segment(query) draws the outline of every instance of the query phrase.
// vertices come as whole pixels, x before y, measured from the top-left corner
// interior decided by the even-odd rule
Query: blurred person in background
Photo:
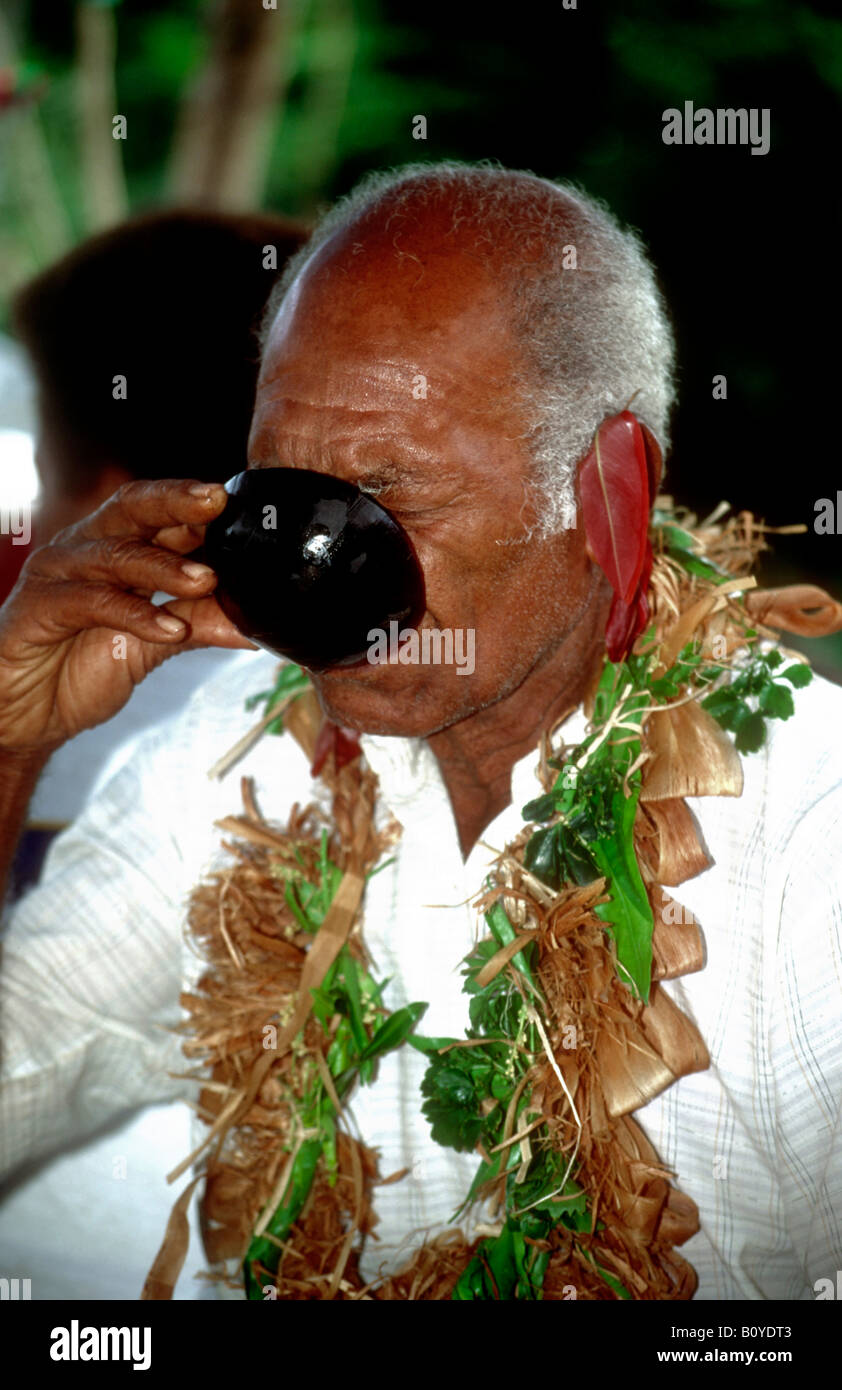
[[[258,370],[256,332],[272,283],[305,235],[305,225],[280,216],[207,214],[193,211],[165,211],[142,215],[90,239],[21,288],[12,305],[12,326],[32,365],[37,395],[36,462],[41,488],[29,546],[14,544],[11,535],[2,537],[0,602],[6,598],[29,551],[96,510],[123,484],[137,478],[195,476],[222,483],[242,468]],[[111,775],[129,756],[132,736],[178,710],[193,690],[229,657],[223,652],[204,649],[158,669],[120,714],[61,749],[51,761],[33,799],[12,885],[13,897],[35,879],[52,835],[76,817],[100,774]]]

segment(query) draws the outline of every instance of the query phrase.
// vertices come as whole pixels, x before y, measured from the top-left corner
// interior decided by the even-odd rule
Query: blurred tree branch
[[[209,49],[204,67],[185,97],[178,122],[171,159],[168,194],[176,204],[195,204],[222,209],[248,209],[260,205],[271,148],[272,136],[284,99],[285,69],[283,61],[289,21],[287,0],[277,0],[278,9],[265,9],[258,0],[214,0],[208,17]]]
[[[340,131],[345,114],[358,36],[353,6],[349,0],[312,0],[307,81],[299,115],[299,128],[302,134],[292,152],[291,164],[294,184],[299,199],[315,206],[329,184],[337,163]]]
[[[0,290],[5,293],[15,283],[61,254],[73,241],[70,223],[52,168],[42,127],[40,111],[35,103],[27,101],[9,105],[0,116],[0,143],[2,147],[4,174],[3,201],[7,199],[9,190],[14,190],[14,215],[20,217],[26,239],[27,255],[18,259],[10,253],[0,280]],[[19,71],[20,59],[15,38],[10,24],[0,9],[0,66],[12,73]]]
[[[76,76],[82,192],[88,230],[94,231],[122,220],[128,214],[128,199],[121,155],[121,142],[112,137],[112,118],[118,113],[115,79],[116,35],[114,8],[118,0],[80,0],[76,8],[77,49]]]

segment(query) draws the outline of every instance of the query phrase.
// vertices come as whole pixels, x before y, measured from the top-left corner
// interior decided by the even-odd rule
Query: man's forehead
[[[297,332],[293,323],[288,333],[280,334],[267,343],[258,391],[258,403],[265,408],[274,404],[276,413],[294,414],[299,407],[318,407],[329,402],[334,407],[362,413],[370,413],[399,406],[412,391],[413,377],[418,371],[417,359],[373,335],[363,343],[352,343],[340,334]]]
[[[349,373],[343,378],[331,373],[329,389],[322,391],[323,378],[310,377],[311,390],[292,391],[282,372],[259,392],[250,432],[249,457],[252,466],[296,465],[310,467],[333,463],[353,472],[355,483],[373,492],[386,489],[399,480],[404,486],[421,485],[429,476],[431,461],[439,471],[445,459],[453,454],[455,445],[473,436],[477,449],[487,443],[487,430],[494,430],[491,421],[483,433],[480,416],[461,426],[454,403],[459,398],[456,390],[434,411],[425,411],[423,401],[413,399],[410,392],[389,385],[365,407],[358,373]],[[344,391],[337,388],[337,379],[344,383]]]
[[[291,288],[266,339],[257,392],[258,409],[276,414],[294,412],[297,406],[363,413],[402,412],[411,404],[424,414],[434,413],[426,406],[447,399],[469,410],[496,413],[509,398],[512,370],[519,355],[497,292],[479,278],[471,288],[439,297],[432,294],[432,279],[414,294],[405,295],[406,281],[380,281],[370,289],[330,275]]]
[[[317,317],[322,327],[359,336],[364,332],[399,341],[410,333],[425,333],[446,337],[451,326],[471,317],[482,315],[487,335],[506,333],[507,321],[502,305],[500,276],[488,249],[480,255],[472,241],[454,236],[436,239],[427,224],[391,229],[384,235],[383,228],[352,227],[332,236],[301,269],[279,307],[266,345],[300,319]]]

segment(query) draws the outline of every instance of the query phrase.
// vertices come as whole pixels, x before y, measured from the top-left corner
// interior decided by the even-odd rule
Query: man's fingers
[[[204,483],[195,479],[135,481],[122,486],[91,516],[72,529],[77,537],[94,539],[102,537],[139,536],[149,538],[169,528],[186,526],[197,528],[203,527],[223,510],[228,496],[222,484]]]
[[[242,636],[210,596],[218,580],[210,567],[135,535],[81,537],[75,528],[31,555],[26,562],[27,583],[19,598],[26,615],[25,641],[35,646],[48,645],[89,628],[106,628],[131,635],[144,642],[188,648],[214,646],[235,649],[254,649],[253,644]],[[167,605],[157,606],[149,601],[156,591],[175,596]]]
[[[79,583],[68,581],[44,583],[34,579],[38,591],[21,639],[31,647],[49,646],[88,629],[105,628],[132,635],[145,642],[172,644],[180,642],[188,635],[189,627],[182,618],[133,594],[103,583]]]
[[[187,622],[190,630],[190,637],[184,644],[185,649],[214,646],[230,649],[260,650],[257,646],[242,635],[221,609],[214,598],[194,600],[177,600],[166,604],[162,610]]]
[[[152,538],[152,543],[183,555],[199,548],[204,540],[205,527],[179,525],[179,526],[161,528]]]
[[[137,538],[122,537],[105,539],[76,540],[75,544],[56,542],[32,554],[27,563],[28,574],[48,582],[100,583],[148,594],[160,591],[179,597],[209,593],[216,586],[216,577],[211,568]]]

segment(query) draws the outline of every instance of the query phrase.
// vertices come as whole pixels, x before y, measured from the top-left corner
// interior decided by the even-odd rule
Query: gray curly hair
[[[532,423],[525,436],[533,463],[542,535],[576,526],[575,476],[577,463],[588,450],[600,422],[633,402],[634,413],[650,428],[666,454],[670,411],[674,398],[674,340],[666,308],[642,242],[635,231],[623,228],[605,205],[571,184],[539,178],[529,171],[505,169],[488,161],[477,164],[446,161],[409,164],[392,170],[371,172],[321,217],[308,240],[287,263],[269,299],[260,336],[263,345],[288,288],[328,239],[388,202],[389,215],[410,213],[431,199],[449,196],[454,223],[477,225],[477,244],[491,244],[498,227],[532,255],[506,262],[501,290],[510,310],[514,335],[523,353],[523,365],[513,373],[512,384]]]

